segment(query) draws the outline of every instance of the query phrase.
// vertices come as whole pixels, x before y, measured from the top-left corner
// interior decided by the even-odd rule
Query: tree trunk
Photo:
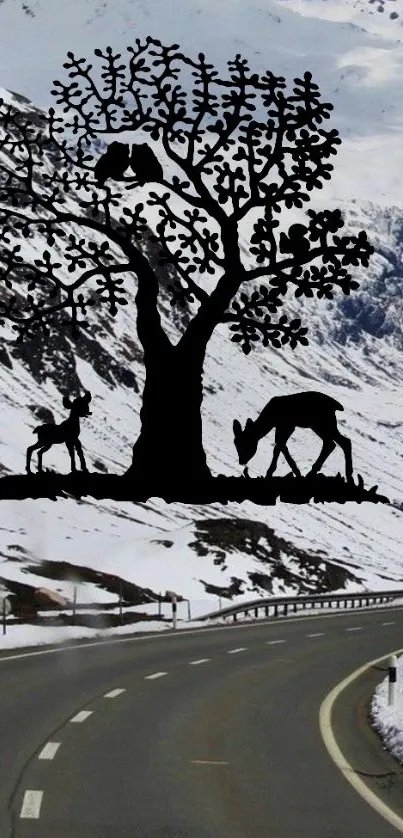
[[[198,482],[211,476],[202,443],[202,430],[201,407],[203,394],[202,385],[203,365],[205,350],[189,352],[180,347],[164,343],[157,352],[155,344],[152,353],[145,352],[144,358],[146,373],[141,413],[141,432],[133,447],[132,463],[126,474],[142,484],[161,486],[166,484],[177,485]]]

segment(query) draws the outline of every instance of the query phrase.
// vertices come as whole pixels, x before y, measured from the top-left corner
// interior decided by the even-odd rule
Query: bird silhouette
[[[114,141],[108,147],[106,151],[98,160],[94,168],[94,173],[99,186],[103,186],[108,178],[117,179],[121,178],[129,165],[130,157],[129,145]]]
[[[145,143],[142,144],[132,145],[130,160],[130,165],[137,178],[139,185],[143,185],[149,182],[160,182],[163,178],[163,169],[152,149]]]

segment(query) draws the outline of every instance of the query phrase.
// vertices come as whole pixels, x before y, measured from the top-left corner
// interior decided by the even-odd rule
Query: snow
[[[93,629],[80,626],[73,626],[51,627],[36,625],[11,625],[7,627],[6,634],[0,634],[0,650],[18,648],[55,645],[72,643],[78,640],[91,639],[105,639],[138,634],[160,633],[173,630],[172,621],[168,620],[163,622],[140,621],[133,626],[124,625],[106,629]],[[190,624],[186,620],[178,618],[177,631],[192,628],[206,628],[206,622],[195,621]],[[216,620],[216,624],[223,621]]]
[[[209,387],[203,401],[204,443],[213,473],[241,473],[233,453],[232,420],[254,419],[270,396],[316,388],[340,400],[346,409],[339,417],[340,430],[352,438],[355,470],[397,504],[393,507],[366,505],[280,505],[265,510],[250,504],[203,507],[167,504],[155,498],[145,505],[104,501],[1,501],[0,575],[7,580],[54,588],[71,599],[73,582],[39,575],[41,560],[64,561],[117,575],[154,591],[176,590],[190,600],[193,617],[217,608],[219,597],[207,594],[201,580],[219,587],[229,586],[232,576],[246,580],[239,602],[254,598],[247,574],[257,569],[270,574],[271,568],[241,549],[226,550],[225,568],[213,563],[214,550],[200,556],[193,547],[196,520],[223,518],[264,522],[281,538],[352,571],[358,580],[347,584],[347,589],[380,589],[400,585],[403,569],[401,550],[403,523],[401,510],[403,438],[403,368],[400,352],[390,339],[372,339],[343,346],[325,340],[334,320],[334,309],[326,302],[309,301],[305,314],[313,336],[310,346],[294,352],[258,349],[247,358],[230,342],[226,328],[217,328],[209,347],[204,378]],[[195,55],[201,49],[220,67],[237,52],[243,52],[258,71],[270,68],[289,82],[309,68],[334,110],[330,121],[343,137],[331,182],[312,197],[311,208],[342,206],[361,228],[376,232],[394,253],[397,247],[380,209],[392,207],[397,220],[403,203],[401,190],[403,102],[401,94],[403,51],[401,22],[376,13],[366,0],[268,0],[263,6],[254,0],[192,0],[185,4],[163,0],[104,2],[97,0],[71,0],[55,12],[54,0],[25,2],[0,2],[0,85],[31,97],[38,106],[54,105],[50,92],[54,77],[67,81],[62,65],[68,50],[92,58],[94,48],[108,44],[123,50],[133,39],[150,34]],[[99,458],[110,472],[121,473],[129,466],[132,445],[140,426],[139,411],[144,372],[140,361],[132,365],[140,392],[105,381],[78,352],[74,357],[74,371],[92,394],[92,415],[82,422],[81,442],[91,469]],[[2,411],[0,426],[0,464],[12,473],[23,473],[25,454],[37,421],[29,407],[40,404],[54,411],[56,422],[65,417],[58,387],[51,375],[39,387],[26,366],[14,360],[12,371],[0,364]],[[0,650],[8,644],[54,642],[53,638],[93,637],[98,630],[75,628],[15,627],[0,639]],[[113,335],[101,329],[97,340],[110,357],[125,363],[124,340],[133,334],[133,289],[129,289],[129,305],[111,323]],[[302,469],[307,470],[319,451],[319,441],[309,430],[297,429],[290,442],[290,451]],[[249,468],[252,476],[263,474],[272,455],[272,438],[263,439]],[[91,582],[78,585],[78,601],[103,603],[112,596]],[[63,472],[69,470],[68,453],[56,446],[45,455],[44,465]],[[343,456],[337,448],[326,463],[325,474],[343,470]],[[281,564],[298,577],[298,565],[293,556],[281,557]],[[24,241],[24,255],[41,253],[41,244]],[[273,594],[287,593],[284,585],[274,576]],[[166,328],[172,341],[178,332],[171,322]],[[129,631],[152,630],[147,621]],[[129,629],[125,627],[105,630],[105,636]],[[156,210],[149,208],[149,221],[155,224]],[[295,220],[292,213],[281,219],[282,225]],[[185,619],[188,605],[179,603]],[[288,470],[280,460],[279,474]],[[366,208],[362,201],[377,202]],[[52,358],[46,360],[51,374]]]
[[[395,686],[395,702],[389,707],[388,700],[388,688],[389,680],[387,676],[378,686],[372,699],[371,708],[371,714],[374,727],[380,735],[385,747],[399,762],[403,763],[403,655],[397,659],[397,680]]]
[[[163,0],[121,0],[117,3],[94,0],[71,0],[56,10],[53,0],[23,4],[17,1],[0,4],[0,85],[26,95],[39,105],[46,107],[55,103],[50,95],[54,80],[67,73],[61,68],[68,51],[91,58],[95,47],[111,46],[123,50],[137,37],[142,39],[150,35],[168,43],[178,43],[185,52],[196,54],[201,50],[220,68],[237,52],[242,52],[259,71],[266,70],[269,56],[272,71],[292,79],[308,68],[319,81],[326,99],[334,104],[344,142],[335,177],[324,186],[322,196],[326,202],[337,196],[349,201],[353,197],[402,204],[399,175],[402,168],[403,152],[399,139],[402,123],[401,83],[403,58],[403,35],[402,22],[377,13],[367,0],[268,0],[263,4],[253,1],[223,0],[218,4],[208,0],[173,0],[168,4]],[[365,136],[366,143],[364,155],[359,143]]]

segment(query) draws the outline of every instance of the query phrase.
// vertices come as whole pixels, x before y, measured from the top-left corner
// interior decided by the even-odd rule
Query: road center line
[[[319,633],[315,633],[307,634],[306,637],[309,638],[313,638],[317,637],[322,636],[326,633],[323,632],[317,632]]]
[[[284,643],[287,642],[283,639],[277,639],[279,640],[266,641],[267,645],[272,645]]]
[[[228,654],[233,654],[247,650],[247,647],[241,647],[228,651]]]
[[[190,665],[197,665],[202,664],[209,661],[211,659],[205,658],[207,659],[200,659],[192,661],[189,662]]]
[[[60,742],[48,742],[43,748],[39,754],[37,759],[43,759],[52,760],[55,756],[61,744]]]
[[[395,621],[387,621],[389,622],[384,622],[383,621],[382,626],[387,626],[396,624],[395,623]]]
[[[20,816],[22,818],[37,819],[39,818],[43,795],[43,791],[39,790],[25,790]]]
[[[126,691],[125,690],[124,688],[118,688],[109,692],[104,695],[105,698],[114,698]]]
[[[344,629],[348,632],[350,632],[362,630],[362,627],[351,627]]]
[[[81,711],[69,720],[71,721],[69,722],[76,723],[81,723],[87,719],[93,712],[94,711]]]
[[[144,677],[147,679],[155,679],[166,675],[168,673],[164,672],[158,672]]]
[[[216,760],[207,760],[195,759],[189,761],[193,764],[197,764],[216,765],[228,765],[228,762],[224,761]]]

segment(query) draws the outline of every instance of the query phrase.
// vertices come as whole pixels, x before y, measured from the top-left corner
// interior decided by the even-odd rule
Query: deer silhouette
[[[30,464],[33,451],[38,450],[38,472],[42,472],[42,457],[44,452],[48,450],[55,444],[65,443],[70,455],[72,472],[76,472],[75,457],[75,451],[77,451],[83,471],[88,471],[79,437],[80,431],[80,417],[86,417],[90,415],[89,406],[92,394],[86,390],[84,396],[78,397],[71,401],[66,395],[63,399],[63,406],[71,411],[69,417],[60,424],[48,423],[36,427],[34,431],[38,436],[38,441],[27,448],[26,468],[27,474],[31,473]]]
[[[244,430],[238,420],[233,421],[234,440],[240,464],[247,464],[256,452],[259,440],[275,427],[275,441],[273,455],[266,477],[271,477],[275,470],[281,452],[295,475],[301,478],[301,474],[287,447],[287,442],[296,427],[309,428],[322,439],[323,445],[319,457],[313,465],[308,476],[317,474],[337,444],[342,448],[345,457],[346,479],[351,480],[353,471],[351,448],[351,441],[340,433],[337,426],[336,411],[345,409],[338,401],[324,394],[313,391],[309,391],[291,395],[272,398],[266,405],[256,420],[247,419]],[[248,475],[247,468],[243,474]]]

